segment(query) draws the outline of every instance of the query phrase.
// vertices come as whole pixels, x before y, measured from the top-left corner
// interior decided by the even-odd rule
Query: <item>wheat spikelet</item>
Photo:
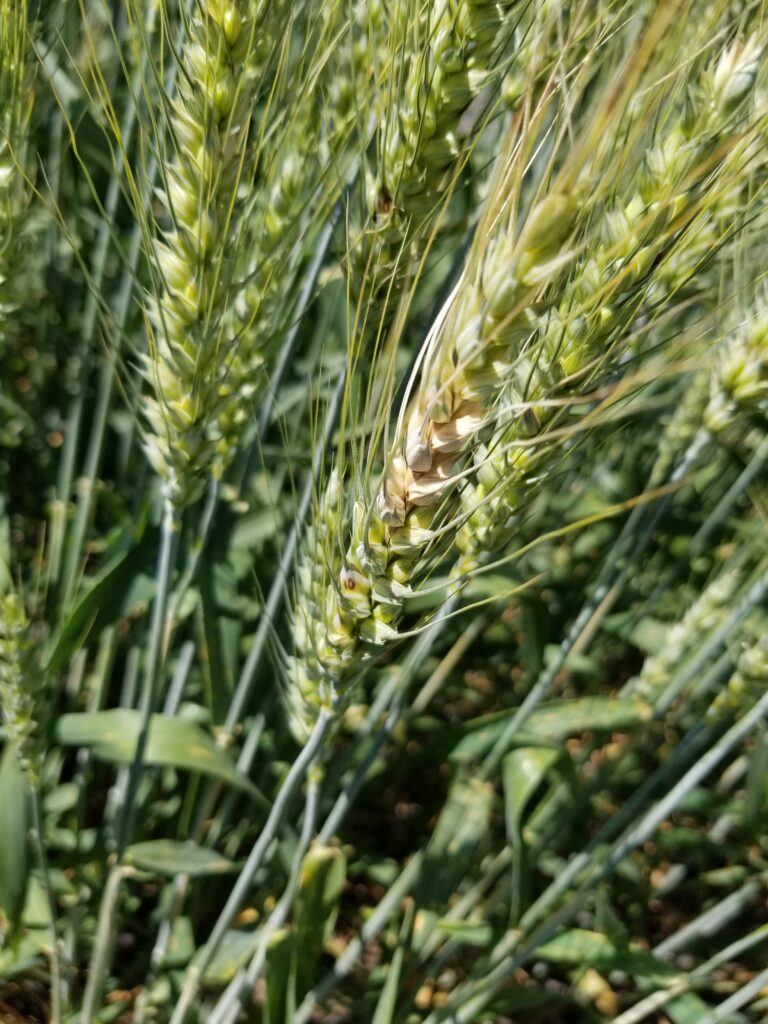
[[[650,480],[650,487],[657,487],[667,480],[681,453],[687,449],[701,429],[702,420],[709,396],[710,372],[705,369],[687,377],[683,383],[680,400],[666,424],[657,446],[653,469]]]
[[[765,418],[767,387],[764,368],[768,353],[766,338],[765,303],[760,301],[752,311],[716,348],[713,366],[700,369],[685,380],[679,402],[668,422],[659,441],[650,482],[651,487],[659,486],[667,479],[680,454],[690,446],[697,435],[704,431],[717,439],[733,426],[741,426],[753,416]]]
[[[754,416],[761,417],[764,423],[768,413],[768,312],[765,303],[761,301],[743,324],[738,328],[720,356],[717,367],[711,376],[709,400],[704,411],[703,420],[708,430],[714,435],[720,435],[729,427],[745,417]]]
[[[353,90],[349,78],[338,74],[341,59],[336,51],[351,48],[350,27],[339,8],[331,4],[320,13],[320,24],[312,27],[305,45],[310,65],[301,72],[309,102],[304,95],[285,98],[286,113],[272,129],[272,135],[263,153],[260,188],[256,191],[238,249],[247,257],[239,260],[237,277],[242,283],[231,311],[231,336],[237,340],[228,356],[226,380],[222,386],[222,409],[218,418],[218,473],[231,461],[242,426],[253,416],[254,400],[267,386],[270,359],[285,323],[289,320],[296,289],[295,282],[323,217],[328,215],[343,186],[348,171],[350,138],[354,135],[357,115],[341,83]]]
[[[397,623],[418,564],[436,537],[436,519],[444,502],[455,496],[459,481],[454,466],[470,442],[478,437],[489,415],[489,404],[506,371],[505,355],[516,331],[506,322],[502,338],[494,336],[501,321],[495,317],[502,291],[518,285],[530,299],[539,294],[563,262],[561,248],[570,231],[576,206],[569,196],[556,194],[536,205],[518,238],[492,247],[481,273],[462,291],[443,331],[427,349],[421,387],[408,408],[375,501],[355,504],[350,544],[343,559],[328,566],[321,552],[326,534],[335,539],[339,521],[328,523],[320,537],[313,530],[308,556],[301,573],[294,616],[295,652],[291,667],[293,685],[300,696],[291,706],[326,702],[349,685],[380,646],[398,638]]]
[[[246,231],[242,249],[251,257],[239,276],[246,283],[240,288],[230,312],[230,335],[235,341],[227,356],[226,376],[220,387],[220,406],[217,417],[216,473],[220,475],[233,458],[243,426],[252,418],[256,398],[264,392],[270,356],[274,350],[283,307],[294,269],[289,236],[297,236],[296,203],[307,181],[312,133],[292,130],[278,151],[280,157],[265,184],[263,198]]]
[[[705,588],[679,621],[667,631],[663,643],[657,652],[647,657],[639,674],[628,685],[627,689],[649,702],[665,687],[685,657],[710,633],[723,623],[730,611],[743,579],[742,573],[737,570],[726,570],[717,575]]]
[[[153,467],[163,480],[168,498],[179,507],[198,496],[215,456],[216,442],[214,427],[223,402],[221,393],[227,367],[225,313],[230,297],[231,266],[226,257],[226,246],[238,234],[240,210],[236,191],[241,178],[254,85],[253,62],[256,25],[248,0],[206,0],[192,13],[182,57],[183,69],[179,96],[173,105],[169,133],[175,156],[166,173],[165,203],[172,223],[162,240],[156,241],[152,255],[160,285],[158,298],[151,306],[152,335],[144,372],[153,390],[146,403],[145,449]]]
[[[709,709],[708,714],[714,716],[724,713],[744,713],[764,694],[768,680],[768,633],[766,629],[766,623],[764,615],[759,624],[761,633],[756,641],[744,647],[738,657],[735,670],[729,678],[725,686],[717,695]]]
[[[549,4],[537,8],[538,33],[530,23],[532,6],[512,0],[501,3],[469,0],[453,3],[446,1],[414,8],[405,0],[400,0],[390,8],[390,65],[381,71],[375,166],[368,172],[366,182],[367,226],[358,229],[352,245],[354,287],[364,293],[367,318],[378,325],[385,307],[394,305],[442,208],[442,197],[450,190],[484,123],[505,70],[508,82],[530,82],[533,63],[546,64],[539,52],[548,36]]]
[[[36,784],[40,773],[42,754],[39,718],[41,711],[41,674],[37,659],[37,645],[21,599],[16,594],[6,594],[0,598],[0,702],[6,737],[13,746],[20,765],[32,784]]]

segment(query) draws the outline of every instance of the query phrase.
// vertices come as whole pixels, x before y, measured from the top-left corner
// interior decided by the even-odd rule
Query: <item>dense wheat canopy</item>
[[[0,1],[0,1021],[63,1024],[716,1024],[758,1024],[768,1016],[765,909],[768,898],[768,402],[768,8],[763,0],[122,0]]]

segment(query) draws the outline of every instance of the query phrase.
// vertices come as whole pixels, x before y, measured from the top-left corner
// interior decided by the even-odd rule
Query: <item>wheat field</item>
[[[759,1024],[768,1018],[768,141],[768,5],[751,0],[0,0],[0,1024]]]

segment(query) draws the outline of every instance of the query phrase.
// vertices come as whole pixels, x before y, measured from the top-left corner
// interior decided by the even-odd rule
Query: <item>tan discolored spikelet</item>
[[[323,569],[302,580],[294,618],[302,622],[290,667],[293,687],[310,709],[332,696],[343,696],[376,652],[396,641],[405,598],[436,555],[455,548],[462,552],[458,574],[472,570],[481,554],[507,539],[517,507],[536,493],[536,471],[562,447],[558,444],[527,445],[522,455],[518,441],[534,439],[550,415],[548,397],[592,388],[616,363],[627,328],[656,283],[653,270],[686,242],[679,225],[696,217],[700,195],[715,182],[718,167],[729,174],[728,147],[700,172],[699,166],[741,121],[744,106],[754,86],[756,45],[747,44],[730,47],[702,77],[702,105],[696,144],[684,140],[684,151],[664,181],[657,177],[646,199],[632,194],[624,202],[608,197],[601,227],[592,205],[600,200],[588,166],[569,192],[555,189],[537,201],[518,230],[511,224],[496,232],[477,264],[470,270],[425,348],[419,388],[403,413],[377,495],[355,503],[349,543],[343,555],[326,556],[321,545],[310,545],[308,559]],[[659,142],[645,152],[644,166],[652,162]],[[330,536],[345,535],[338,518]],[[593,243],[596,221],[599,243]]]

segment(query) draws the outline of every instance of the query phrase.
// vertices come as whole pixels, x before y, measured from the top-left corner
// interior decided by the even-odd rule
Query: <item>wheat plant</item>
[[[768,892],[768,561],[768,335],[765,282],[768,145],[768,10],[763,0],[396,1],[142,0],[0,1],[0,1020],[12,1024],[476,1024],[643,1024],[759,1024],[768,1014],[765,909]]]

